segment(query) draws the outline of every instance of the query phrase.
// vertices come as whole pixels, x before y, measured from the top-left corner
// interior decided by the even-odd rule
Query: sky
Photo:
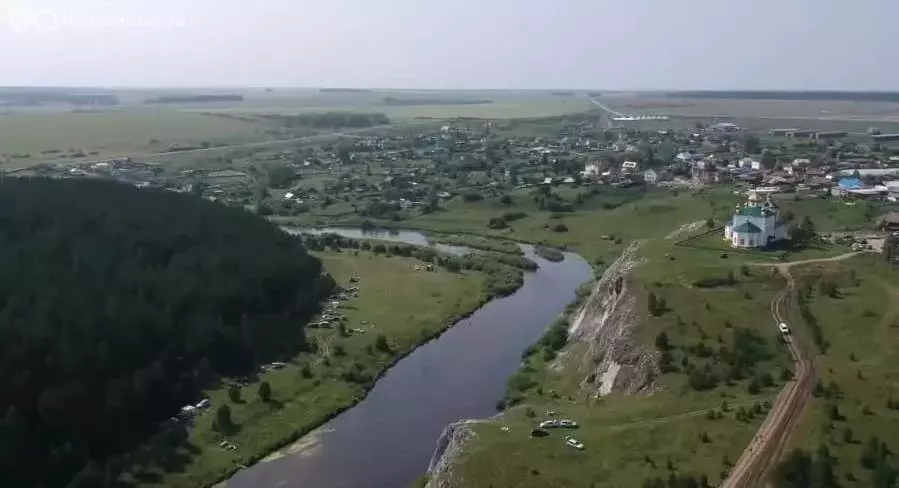
[[[811,90],[899,90],[899,33],[894,24],[899,15],[899,0],[393,0],[0,0],[0,86],[47,86],[170,87],[233,86],[467,89],[528,89],[555,88],[623,90],[696,89]]]

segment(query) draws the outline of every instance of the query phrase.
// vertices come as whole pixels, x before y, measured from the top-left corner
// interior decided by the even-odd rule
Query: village
[[[570,116],[550,125],[524,122],[455,122],[419,132],[357,136],[279,150],[262,147],[171,163],[143,161],[132,156],[104,161],[36,165],[21,175],[109,178],[141,187],[153,187],[200,195],[208,199],[278,217],[313,220],[337,215],[396,221],[436,210],[456,198],[469,203],[490,198],[507,199],[510,193],[540,190],[546,194],[545,209],[554,212],[573,211],[584,198],[578,192],[602,192],[604,188],[650,187],[695,189],[717,185],[744,191],[751,189],[771,206],[770,196],[794,193],[845,200],[850,205],[860,201],[887,204],[899,199],[899,146],[889,146],[899,138],[872,127],[866,134],[771,128],[766,133],[745,130],[728,121],[682,128],[642,128],[639,123],[668,124],[668,121],[619,121],[611,128],[601,129],[601,115],[590,113]],[[755,239],[752,246],[767,244],[769,239]],[[723,238],[734,239],[734,233],[727,231]]]

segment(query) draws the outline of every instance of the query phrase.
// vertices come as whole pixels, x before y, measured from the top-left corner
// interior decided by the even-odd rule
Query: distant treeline
[[[575,93],[572,91],[555,91],[551,93],[554,96],[574,96]]]
[[[119,101],[118,97],[112,94],[94,93],[71,93],[63,91],[33,90],[14,90],[10,89],[6,90],[0,89],[0,104],[11,106],[37,106],[50,103],[66,103],[79,106],[90,105],[117,105]]]
[[[288,127],[297,127],[328,128],[332,129],[348,127],[355,128],[372,127],[372,126],[389,124],[390,121],[385,114],[381,113],[328,112],[324,113],[311,113],[295,115],[266,115],[265,118],[279,122]]]
[[[492,100],[462,99],[440,98],[407,98],[385,97],[382,102],[387,105],[400,106],[435,105],[463,105],[486,104],[494,103]]]
[[[149,104],[187,103],[204,103],[227,102],[241,102],[245,98],[241,95],[229,94],[214,94],[212,95],[176,95],[155,97],[146,99],[144,103]]]
[[[870,92],[848,91],[684,91],[682,92],[669,92],[665,96],[679,98],[737,99],[799,100],[841,101],[899,102],[899,92]]]
[[[320,88],[318,92],[325,93],[368,93],[372,91],[367,89],[347,88]]]

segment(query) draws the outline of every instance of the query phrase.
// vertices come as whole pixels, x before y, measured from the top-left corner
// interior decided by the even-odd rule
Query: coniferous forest
[[[177,413],[181,405],[197,402],[200,388],[221,376],[250,373],[258,363],[306,349],[304,324],[333,285],[318,260],[307,253],[299,239],[286,235],[273,225],[248,213],[191,196],[103,181],[6,178],[0,186],[0,475],[1,485],[15,488],[85,486],[91,471],[108,469],[107,460],[124,453],[156,431],[159,423]]]

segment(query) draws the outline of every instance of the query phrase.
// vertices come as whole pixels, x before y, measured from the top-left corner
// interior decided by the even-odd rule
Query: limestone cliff
[[[597,396],[604,396],[614,391],[626,394],[643,394],[651,392],[658,374],[657,359],[654,352],[633,340],[633,332],[643,316],[637,309],[638,298],[632,272],[637,263],[636,253],[640,244],[635,242],[628,246],[618,259],[607,268],[594,287],[589,298],[572,320],[569,332],[569,341],[587,344],[587,351],[581,359],[580,372],[583,376],[582,387]]]
[[[439,439],[434,453],[428,467],[429,480],[425,488],[450,488],[456,486],[452,470],[453,465],[456,461],[463,444],[476,435],[470,427],[479,420],[462,420],[448,425],[444,430]]]

